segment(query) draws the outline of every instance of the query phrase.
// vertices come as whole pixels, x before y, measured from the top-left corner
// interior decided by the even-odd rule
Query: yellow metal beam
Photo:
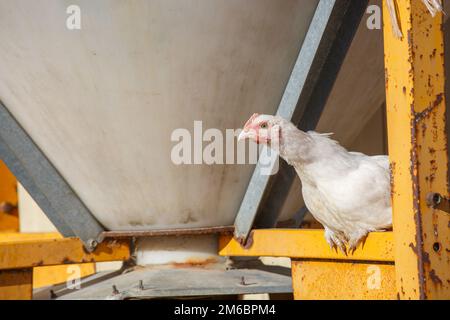
[[[396,39],[391,31],[390,18],[385,2],[383,1],[386,81],[387,117],[392,180],[392,198],[394,219],[396,280],[399,297],[405,299],[450,299],[450,241],[449,214],[428,207],[426,203],[427,194],[432,191],[448,196],[448,170],[444,83],[444,65],[443,18],[440,12],[433,18],[421,1],[413,0],[397,1],[398,16],[403,35],[403,39]]]
[[[311,259],[332,259],[362,261],[371,261],[394,262],[393,247],[393,236],[391,232],[378,232],[370,233],[363,245],[363,251],[361,246],[352,254],[346,256],[331,249],[325,240],[323,230],[276,229],[252,230],[252,245],[247,249],[242,248],[241,245],[230,236],[222,235],[219,240],[219,254],[223,256],[261,256],[284,257]]]
[[[68,265],[57,265],[53,266],[33,267],[33,288],[38,288],[51,285],[65,282],[70,274],[70,270]],[[0,243],[9,243],[23,241],[39,241],[53,239],[62,239],[63,237],[58,233],[0,233]],[[95,273],[95,263],[84,263],[82,264],[76,264],[80,273],[80,277],[84,277]]]
[[[62,235],[56,232],[46,233],[30,233],[8,232],[2,232],[4,233],[0,233],[0,243],[14,242],[25,241],[36,241],[54,239],[63,239]]]
[[[396,298],[395,274],[395,267],[391,264],[377,264],[346,262],[301,261],[292,261],[292,274],[293,282],[294,298],[297,300],[329,300],[333,299],[346,300],[380,299],[384,300]]]
[[[61,238],[59,239],[33,240],[9,241],[0,242],[0,270],[5,269],[15,269],[54,265],[96,262],[126,260],[130,258],[129,242],[126,240],[103,241],[93,253],[88,253],[83,246],[82,242],[76,238]]]
[[[32,291],[33,289],[32,284],[33,270],[30,268],[26,269],[12,270],[0,270],[0,300],[28,300],[32,299]]]
[[[75,271],[79,277],[83,278],[93,274],[96,272],[96,268],[95,263],[82,263],[84,264],[65,265],[61,265],[38,267],[33,267],[33,288],[35,289],[57,284],[65,283],[69,277],[73,276]]]

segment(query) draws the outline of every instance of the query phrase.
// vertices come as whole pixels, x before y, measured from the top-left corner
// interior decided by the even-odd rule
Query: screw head
[[[94,239],[89,239],[87,242],[87,244],[90,250],[94,250],[98,245],[98,242]]]

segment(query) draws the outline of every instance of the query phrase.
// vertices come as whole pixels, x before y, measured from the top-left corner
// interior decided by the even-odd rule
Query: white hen
[[[332,248],[337,246],[346,254],[346,244],[353,252],[363,238],[364,239],[368,232],[390,228],[392,224],[392,213],[390,201],[390,185],[389,162],[387,156],[368,156],[364,154],[355,152],[349,152],[336,141],[331,139],[329,134],[321,134],[314,132],[303,132],[290,122],[280,117],[275,116],[254,114],[246,123],[238,140],[251,139],[258,143],[266,144],[270,147],[279,146],[279,154],[288,163],[294,167],[301,180],[303,197],[307,208],[311,213],[325,228],[325,238]]]

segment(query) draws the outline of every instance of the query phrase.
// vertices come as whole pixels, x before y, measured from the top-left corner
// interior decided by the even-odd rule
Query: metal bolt
[[[241,278],[240,285],[247,286],[254,285],[257,283],[250,283],[246,282],[245,278],[243,275]]]
[[[117,288],[116,285],[112,285],[113,293],[112,291],[113,295],[118,295],[120,293]]]
[[[98,245],[98,242],[94,239],[89,239],[87,242],[87,244],[90,250],[94,250]]]
[[[52,299],[56,299],[57,297],[57,296],[53,290],[50,290],[50,298]]]

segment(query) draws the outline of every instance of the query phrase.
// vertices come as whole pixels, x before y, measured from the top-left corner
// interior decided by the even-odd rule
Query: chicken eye
[[[267,123],[262,123],[260,126],[260,128],[265,129],[268,127]]]

